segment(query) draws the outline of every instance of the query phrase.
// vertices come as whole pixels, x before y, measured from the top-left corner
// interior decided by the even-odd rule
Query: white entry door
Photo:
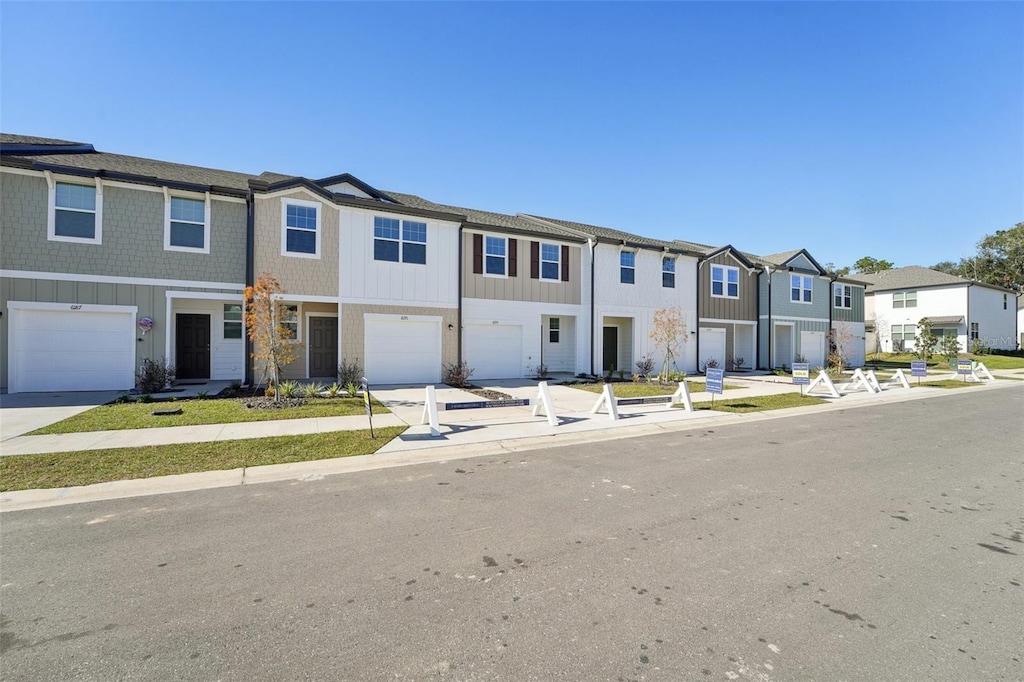
[[[524,374],[522,366],[522,325],[489,324],[466,324],[464,339],[466,363],[474,370],[471,379],[498,379],[521,378]]]
[[[136,340],[135,329],[136,307],[19,303],[11,302],[10,307],[10,373],[9,392],[127,390],[134,386]]]
[[[812,369],[825,365],[825,333],[814,331],[801,331],[800,338],[800,353]]]
[[[726,369],[726,330],[722,328],[700,328],[698,368],[709,364],[709,360],[714,360],[719,368]]]
[[[441,348],[441,319],[428,317],[385,315],[365,315],[365,375],[371,384],[434,384],[440,381],[442,357]]]

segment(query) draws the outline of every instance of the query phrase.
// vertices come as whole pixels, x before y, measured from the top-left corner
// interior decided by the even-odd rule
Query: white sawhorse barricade
[[[854,371],[853,375],[849,381],[843,388],[843,392],[847,393],[859,387],[863,387],[869,394],[880,394],[884,388],[893,388],[895,387],[910,388],[909,382],[902,368],[896,370],[894,376],[884,384],[880,383],[873,370],[864,371],[858,368]]]
[[[956,380],[966,376],[966,381],[971,382],[982,382],[983,378],[994,381],[994,377],[984,364],[980,362],[974,362],[970,373],[965,375],[955,372],[948,378],[951,380]]]
[[[548,384],[545,380],[538,384],[538,396],[534,399],[512,399],[489,401],[480,401],[444,403],[443,410],[476,409],[482,409],[506,407],[520,407],[533,405],[532,416],[538,416],[542,410],[550,426],[559,426],[559,421],[555,414]],[[424,409],[421,419],[421,425],[429,423],[431,436],[437,437],[441,435],[438,413],[439,411],[435,387],[429,384],[426,388],[426,396]]]
[[[596,415],[603,407],[607,409],[609,416],[612,420],[620,419],[618,406],[668,403],[670,405],[680,403],[684,405],[685,411],[690,412],[694,411],[692,402],[686,382],[679,382],[679,386],[675,393],[670,396],[655,396],[636,398],[615,398],[612,388],[612,384],[605,384],[601,393],[590,412]]]

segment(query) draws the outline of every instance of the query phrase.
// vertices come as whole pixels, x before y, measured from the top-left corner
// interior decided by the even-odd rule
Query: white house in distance
[[[919,321],[928,317],[936,336],[948,335],[957,337],[961,350],[970,351],[976,339],[986,348],[1009,350],[1017,349],[1018,332],[1015,291],[965,279],[920,266],[908,266],[856,277],[869,283],[866,292],[866,315],[876,330],[878,350],[885,352],[913,349]]]

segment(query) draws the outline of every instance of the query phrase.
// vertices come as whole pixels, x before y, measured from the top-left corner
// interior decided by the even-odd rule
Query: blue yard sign
[[[923,377],[927,376],[927,366],[926,361],[920,360],[922,361],[911,361],[911,375],[915,377]]]
[[[794,363],[792,366],[792,384],[805,385],[810,384],[810,367],[809,363]]]
[[[706,391],[713,394],[721,394],[723,390],[724,378],[724,370],[720,368],[706,368]]]
[[[965,376],[973,374],[972,365],[972,360],[968,359],[957,359],[957,373]]]

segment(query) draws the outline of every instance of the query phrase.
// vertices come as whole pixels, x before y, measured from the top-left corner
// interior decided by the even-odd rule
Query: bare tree
[[[840,374],[846,369],[848,362],[848,354],[852,343],[855,337],[852,325],[846,322],[836,322],[833,328],[830,332],[830,349],[828,359],[828,366],[835,368]]]
[[[661,376],[666,376],[670,367],[674,365],[675,361],[679,354],[682,344],[687,342],[687,327],[681,310],[678,306],[655,310],[653,317],[653,325],[649,333],[649,337],[657,350],[662,354],[663,362]]]

